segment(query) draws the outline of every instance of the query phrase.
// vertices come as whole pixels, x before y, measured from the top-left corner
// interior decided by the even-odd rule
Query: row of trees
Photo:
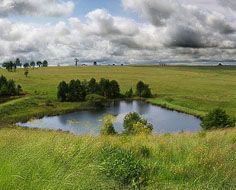
[[[7,78],[3,76],[0,76],[0,97],[4,97],[13,96],[20,95],[22,91],[22,87],[20,85],[16,85],[14,81],[12,80],[7,80]]]
[[[102,78],[98,83],[96,79],[92,78],[88,81],[84,81],[82,82],[79,80],[71,80],[68,84],[64,81],[61,82],[58,87],[58,91],[57,95],[59,100],[63,102],[66,101],[76,102],[77,101],[84,101],[87,94],[95,94],[111,99],[120,98],[122,97],[131,98],[136,95],[137,96],[141,97],[148,98],[152,97],[151,88],[150,90],[149,85],[141,81],[138,82],[136,86],[136,93],[133,93],[133,89],[131,87],[123,96],[120,92],[120,87],[119,83],[115,80],[110,80]]]
[[[18,58],[13,62],[14,61],[5,62],[1,65],[9,71],[12,72],[16,71],[17,67],[21,67],[24,66],[22,67],[27,68],[31,67],[33,68],[37,66],[40,67],[48,67],[48,61],[46,60],[42,61],[44,62],[39,61],[35,62],[36,61],[32,61],[28,63],[29,62],[23,63],[22,64],[19,58]]]
[[[65,101],[76,102],[80,101],[84,101],[87,95],[91,94],[95,94],[100,95],[107,98],[119,98],[120,96],[120,88],[118,82],[114,80],[110,80],[102,78],[98,83],[94,78],[93,78],[88,81],[84,81],[82,82],[79,80],[71,80],[68,84],[64,81],[61,82],[58,87],[58,91],[57,96],[59,100],[63,102]]]

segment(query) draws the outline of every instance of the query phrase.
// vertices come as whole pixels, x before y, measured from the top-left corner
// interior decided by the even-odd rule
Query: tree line
[[[20,95],[22,91],[22,87],[20,85],[16,85],[14,81],[12,80],[7,80],[7,78],[3,76],[0,76],[0,97],[4,97],[13,96]]]
[[[33,61],[24,63],[21,62],[19,58],[18,58],[14,61],[4,62],[2,65],[2,67],[6,68],[8,71],[12,72],[16,71],[17,67],[21,67],[20,68],[22,67],[27,68],[31,67],[33,68],[37,66],[40,67],[48,67],[48,62],[47,60],[41,61],[36,61],[38,62]]]
[[[118,82],[114,80],[110,80],[102,78],[98,83],[94,78],[93,78],[88,81],[84,81],[82,82],[79,80],[71,80],[68,84],[64,81],[60,82],[58,86],[58,91],[57,96],[60,101],[65,102],[63,101],[75,102],[84,101],[87,95],[91,94],[95,94],[103,96],[107,98],[119,98],[120,96],[120,88]]]
[[[88,81],[72,80],[68,83],[64,81],[60,82],[57,89],[58,89],[57,94],[58,99],[62,102],[68,101],[69,102],[78,102],[83,101],[85,100],[87,95],[94,94],[102,96],[109,99],[124,98],[124,97],[129,98],[131,98],[136,95],[137,96],[145,98],[149,98],[152,97],[151,88],[150,90],[149,85],[141,81],[138,82],[136,86],[136,93],[133,93],[133,89],[131,88],[123,95],[120,91],[120,87],[119,83],[115,80],[111,80],[103,78],[102,77],[98,83],[96,79],[92,78]]]

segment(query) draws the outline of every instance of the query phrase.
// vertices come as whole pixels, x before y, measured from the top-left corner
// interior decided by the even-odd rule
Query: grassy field
[[[150,190],[163,189],[230,189],[236,189],[236,129],[219,130],[207,132],[203,131],[195,134],[186,133],[151,136],[126,136],[104,137],[77,136],[60,132],[16,128],[12,124],[19,121],[25,121],[33,117],[42,117],[46,115],[53,115],[87,108],[84,103],[61,103],[57,101],[56,96],[57,86],[60,81],[64,80],[68,82],[72,79],[89,79],[94,76],[98,81],[101,77],[118,80],[121,86],[122,93],[124,92],[141,80],[149,84],[156,97],[147,101],[151,103],[203,117],[209,110],[218,107],[224,108],[231,116],[236,116],[236,67],[77,67],[52,67],[45,68],[30,69],[28,79],[24,75],[24,69],[19,69],[14,74],[0,69],[0,74],[4,75],[9,79],[13,79],[22,86],[27,94],[23,97],[11,100],[0,104],[0,189],[6,190],[23,189],[79,189],[83,190],[100,189],[130,189],[130,186],[121,186],[116,179],[108,178],[101,169],[105,161],[100,159],[104,146],[109,145],[113,148],[117,147],[125,151],[131,151],[137,162],[141,163],[148,172],[147,177],[147,183],[141,188]],[[149,153],[147,157],[142,154],[143,146]]]
[[[23,189],[32,189],[36,190],[47,189],[83,189],[130,189],[127,187],[121,187],[116,181],[106,177],[101,171],[101,163],[99,155],[103,146],[107,144],[127,150],[132,150],[136,157],[140,161],[147,167],[149,172],[148,183],[141,189],[148,189],[152,190],[161,189],[194,189],[199,190],[210,189],[215,190],[222,189],[236,189],[236,129],[230,129],[222,131],[205,132],[201,132],[197,134],[182,134],[158,136],[114,137],[80,137],[58,132],[51,132],[23,129],[5,128],[0,130],[0,189],[6,190]],[[140,148],[144,146],[150,150],[150,155],[144,158],[140,153]]]
[[[157,94],[157,98],[148,100],[153,103],[184,112],[199,116],[202,116],[212,109],[218,107],[225,109],[231,115],[236,116],[236,67],[77,67],[50,67],[48,68],[42,68],[30,69],[28,78],[24,77],[24,69],[18,69],[16,73],[6,71],[1,69],[0,73],[22,85],[23,89],[28,93],[27,97],[0,105],[0,110],[1,122],[5,121],[12,122],[20,120],[26,120],[33,116],[38,117],[47,114],[55,114],[77,109],[84,108],[81,104],[61,103],[57,102],[56,97],[57,86],[60,81],[64,80],[68,82],[72,79],[89,79],[93,77],[97,79],[103,78],[115,79],[119,81],[123,92],[127,90],[131,87],[135,88],[136,83],[140,80],[142,80],[149,84],[154,94]],[[47,100],[53,101],[53,106],[47,106]]]

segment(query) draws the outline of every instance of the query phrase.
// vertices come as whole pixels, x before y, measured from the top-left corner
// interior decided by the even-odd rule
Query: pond
[[[107,114],[111,114],[116,116],[116,120],[114,124],[116,131],[121,132],[123,131],[123,120],[126,114],[130,112],[137,112],[147,119],[154,126],[153,133],[163,134],[164,133],[174,133],[186,131],[191,132],[196,132],[201,130],[200,124],[201,120],[193,116],[186,114],[168,110],[142,101],[120,101],[118,102],[113,102],[110,106],[103,109],[90,111],[80,111],[72,113],[56,116],[49,117],[45,117],[41,119],[32,120],[26,123],[18,123],[19,126],[33,128],[52,129],[57,130],[68,131],[75,134],[84,135],[84,134],[97,135],[100,133],[100,127],[102,123],[102,118]]]

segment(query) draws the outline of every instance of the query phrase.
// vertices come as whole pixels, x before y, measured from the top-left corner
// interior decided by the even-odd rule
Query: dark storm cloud
[[[47,0],[1,0],[0,5],[0,16],[17,15],[32,15],[37,16],[35,15],[51,16],[55,17],[59,16],[70,15],[73,11],[74,7],[74,3],[71,1],[67,1]]]

